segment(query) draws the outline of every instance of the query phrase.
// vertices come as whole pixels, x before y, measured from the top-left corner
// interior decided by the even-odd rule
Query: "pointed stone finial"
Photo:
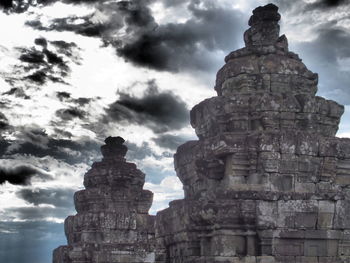
[[[245,32],[244,36],[244,40],[247,47],[251,46],[264,45],[274,45],[277,41],[279,37],[279,33],[280,29],[278,22],[281,17],[278,11],[278,7],[273,4],[269,4],[264,6],[260,6],[253,10],[253,14],[250,18],[248,24],[251,27]]]
[[[119,159],[124,158],[128,149],[123,143],[126,141],[121,137],[120,136],[114,137],[112,137],[110,136],[105,139],[105,145],[101,146],[101,151],[104,158],[111,159]]]

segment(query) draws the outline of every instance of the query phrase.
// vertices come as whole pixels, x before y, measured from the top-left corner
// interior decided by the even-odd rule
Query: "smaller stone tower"
[[[95,162],[92,167],[84,176],[84,185],[86,189],[75,193],[74,200],[77,212],[76,216],[69,216],[65,221],[65,232],[68,242],[68,246],[61,246],[53,251],[53,263],[93,263],[126,262],[131,263],[154,262],[154,217],[148,214],[153,198],[153,193],[147,190],[143,190],[146,175],[136,168],[136,164],[126,162],[125,156],[128,149],[124,144],[124,139],[120,137],[109,137],[105,140],[106,144],[101,147],[103,158],[101,162]]]

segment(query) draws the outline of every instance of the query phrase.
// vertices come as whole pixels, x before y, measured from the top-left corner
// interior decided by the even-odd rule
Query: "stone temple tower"
[[[87,189],[75,192],[74,201],[77,212],[76,216],[69,216],[65,221],[65,232],[69,245],[58,247],[53,254],[53,263],[107,263],[118,262],[129,263],[154,262],[154,216],[149,216],[148,211],[153,201],[153,193],[147,190],[143,190],[145,175],[137,169],[135,164],[126,162],[124,157],[128,148],[123,144],[125,140],[120,137],[109,137],[105,140],[106,144],[101,147],[103,158],[101,162],[95,162],[92,167],[84,176],[84,185]]]
[[[157,254],[156,263],[213,263],[217,262],[234,263],[290,263],[350,262],[350,140],[335,137],[344,107],[335,102],[316,96],[318,76],[307,69],[298,56],[288,50],[287,36],[279,36],[279,15],[277,6],[270,4],[255,9],[249,21],[250,28],[244,34],[245,47],[229,54],[225,59],[226,64],[218,71],[215,88],[218,96],[207,99],[194,107],[191,112],[191,123],[200,140],[190,141],[179,147],[175,156],[175,169],[184,186],[185,198],[171,202],[170,207],[158,213],[156,219]]]

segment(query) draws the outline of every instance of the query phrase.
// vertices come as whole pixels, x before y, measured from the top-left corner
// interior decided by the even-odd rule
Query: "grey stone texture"
[[[155,218],[147,214],[152,201],[152,193],[142,189],[145,175],[134,165],[125,161],[126,148],[121,138],[107,138],[106,145],[102,146],[103,160],[93,164],[92,169],[85,175],[84,184],[86,189],[75,193],[75,204],[78,214],[67,218],[64,225],[69,245],[57,248],[54,252],[54,263],[110,263],[114,262],[203,263],[350,263],[350,139],[335,137],[344,107],[335,102],[316,96],[318,76],[307,69],[297,55],[289,51],[287,37],[279,35],[279,19],[278,8],[272,4],[255,9],[249,21],[250,28],[244,34],[245,47],[229,54],[225,59],[226,64],[218,71],[215,89],[218,96],[204,100],[191,110],[191,124],[200,140],[186,142],[178,148],[174,158],[176,172],[184,187],[185,199],[170,202],[169,208],[158,212]]]
[[[65,229],[68,245],[59,247],[53,251],[53,263],[100,263],[123,262],[138,263],[145,262],[149,263],[155,261],[154,216],[147,214],[153,199],[153,193],[147,190],[143,190],[145,175],[137,169],[135,164],[127,162],[124,158],[128,148],[123,144],[125,140],[120,137],[109,137],[105,140],[106,144],[101,147],[103,158],[101,162],[95,162],[92,167],[84,176],[84,185],[86,189],[76,192],[74,198],[75,207],[77,211],[77,215],[67,217],[65,221]]]
[[[211,263],[215,262],[228,263],[293,263],[350,262],[350,139],[335,137],[344,107],[333,101],[316,96],[318,76],[307,69],[298,56],[288,50],[287,36],[279,36],[279,19],[278,8],[272,4],[255,9],[249,21],[250,28],[244,33],[245,47],[229,54],[225,59],[226,64],[218,71],[215,88],[218,96],[204,100],[191,110],[191,124],[200,140],[188,142],[178,148],[175,157],[175,169],[184,186],[185,198],[171,202],[169,208],[159,212],[156,217],[157,263]]]

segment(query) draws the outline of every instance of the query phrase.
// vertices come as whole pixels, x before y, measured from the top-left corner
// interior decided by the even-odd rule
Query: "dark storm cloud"
[[[142,33],[133,41],[125,44],[121,47],[117,47],[117,54],[138,65],[160,70],[177,71],[181,69],[190,69],[209,70],[217,67],[218,61],[213,62],[213,56],[209,56],[211,51],[220,50],[227,52],[232,49],[236,41],[234,31],[242,29],[241,16],[238,11],[204,3],[204,8],[199,6],[199,1],[194,1],[189,5],[189,9],[193,17],[184,23],[173,23],[162,25]]]
[[[189,140],[187,139],[189,138],[184,138],[184,137],[166,134],[165,135],[161,135],[158,137],[154,139],[153,139],[160,147],[165,148],[172,150],[176,150],[178,146],[179,146]]]
[[[5,140],[5,139],[0,136],[0,160],[1,158],[4,154],[5,154],[7,149],[10,145],[10,143]]]
[[[101,37],[105,44],[119,45],[123,39],[112,39],[111,35],[113,35],[116,31],[120,29],[125,25],[127,26],[126,32],[127,30],[129,36],[133,34],[137,31],[141,31],[146,30],[152,23],[152,28],[156,27],[150,10],[147,6],[149,1],[141,1],[136,0],[132,1],[123,1],[104,3],[107,1],[96,1],[96,12],[85,16],[74,16],[63,18],[53,19],[49,25],[45,26],[38,20],[27,21],[26,25],[30,26],[38,30],[51,31],[53,30],[58,31],[71,31],[85,36],[94,37]],[[107,17],[107,20],[99,21],[99,19],[95,19],[95,16],[101,13]]]
[[[319,44],[314,46],[314,53],[320,56],[323,52],[323,56],[319,58],[325,63],[333,64],[337,64],[337,58],[346,58],[350,57],[350,45],[349,47],[350,39],[350,33],[346,29],[333,27],[334,28],[327,28],[321,29],[320,28],[318,38],[314,42]]]
[[[47,204],[52,205],[56,207],[64,207],[72,209],[73,205],[73,197],[74,193],[78,189],[65,188],[56,188],[52,189],[22,189],[17,192],[16,195],[27,202],[35,205],[36,206],[43,204]]]
[[[61,119],[67,121],[72,120],[76,118],[80,119],[84,119],[86,114],[83,110],[73,107],[72,108],[62,109],[56,111],[55,115]]]
[[[349,4],[349,0],[319,0],[314,3],[312,3],[308,4],[306,8],[307,10],[322,9],[328,9],[333,8],[347,4]]]
[[[49,138],[44,129],[37,127],[23,127],[18,129],[22,131],[18,135],[17,139],[21,140],[25,142],[30,143],[44,149],[47,148],[47,145],[49,141]]]
[[[1,1],[0,2],[0,7],[4,8],[5,9],[9,9],[13,7],[13,1],[11,0],[3,0]]]
[[[15,140],[11,141],[4,141],[4,148],[1,157],[9,158],[13,155],[17,154],[26,155],[32,155],[38,157],[50,156],[53,158],[67,162],[69,164],[75,164],[84,162],[89,163],[100,157],[100,152],[99,150],[100,144],[95,141],[82,139],[74,141],[67,139],[57,139],[50,136],[42,129],[35,127],[17,127],[18,129]]]
[[[58,92],[57,91],[56,96],[60,101],[64,101],[65,100],[70,99],[71,95],[70,93],[66,92]]]
[[[345,29],[338,27],[332,27],[331,25],[325,24],[322,28],[317,31],[317,38],[310,42],[303,42],[295,45],[295,49],[300,53],[308,67],[313,71],[319,73],[320,82],[319,87],[319,92],[324,96],[328,98],[333,99],[343,104],[350,105],[350,96],[349,92],[350,86],[350,67],[345,65],[346,63],[350,64],[350,33]]]
[[[99,99],[98,97],[93,99],[92,98],[88,98],[80,97],[81,98],[73,99],[72,102],[79,105],[80,106],[84,106],[88,104],[93,100],[95,99]]]
[[[92,15],[81,17],[73,16],[75,17],[61,18],[53,19],[48,27],[44,26],[40,21],[36,20],[26,22],[25,24],[38,30],[49,31],[60,31],[58,32],[66,31],[70,31],[86,36],[91,37],[95,37],[100,36],[102,32],[106,29],[106,25],[100,24],[96,24],[90,21]]]
[[[44,6],[49,5],[58,1],[60,0],[1,0],[0,3],[0,8],[2,8],[9,12],[13,12],[20,13],[27,11],[30,6]],[[62,0],[62,2],[70,4],[93,4],[102,0]]]
[[[25,62],[17,66],[17,70],[21,70],[24,79],[28,79],[38,84],[44,84],[48,80],[55,82],[64,82],[63,78],[69,74],[69,68],[62,58],[53,52],[48,50],[44,48],[42,51],[37,49],[34,47],[32,48],[17,48],[22,53],[19,58],[20,62]],[[31,72],[27,75],[26,72]],[[58,74],[56,73],[58,70]]]
[[[101,38],[105,45],[113,44],[118,55],[138,66],[146,67],[158,70],[175,71],[190,69],[203,71],[217,69],[221,63],[212,52],[218,51],[229,52],[237,45],[236,32],[242,30],[243,26],[242,14],[237,10],[217,5],[213,2],[207,1],[188,1],[188,10],[193,16],[184,23],[172,23],[161,25],[157,24],[148,5],[150,1],[135,1],[101,2],[96,5],[96,13],[81,17],[70,17],[55,19],[48,26],[44,26],[40,21],[31,21],[26,24],[38,30],[72,31],[82,35]],[[175,1],[164,1],[165,7],[176,5]],[[108,18],[103,20],[96,19],[99,13]],[[126,32],[125,36],[120,36],[119,30]]]
[[[5,130],[10,127],[7,117],[2,113],[0,111],[0,131],[3,130]]]
[[[309,3],[303,0],[296,0],[292,1],[288,0],[264,0],[263,4],[267,4],[271,2],[275,4],[279,7],[279,11],[282,15],[282,20],[292,18],[301,14],[305,14],[309,18],[313,20],[318,18],[320,14],[316,15],[312,15],[309,13],[316,12],[333,12],[335,8],[340,7],[345,8],[349,6],[350,2],[349,0],[316,0],[315,2]],[[341,19],[339,16],[337,19]],[[329,14],[326,15],[329,17]],[[254,6],[251,7],[254,8]]]
[[[106,121],[119,121],[129,123],[134,123],[146,126],[150,128],[157,133],[175,129],[180,129],[188,124],[189,114],[187,107],[180,97],[177,96],[170,91],[164,92],[160,92],[154,80],[152,80],[147,83],[147,88],[144,94],[141,98],[131,96],[131,95],[123,93],[119,93],[119,99],[115,102],[109,105],[109,106],[106,110]]]
[[[37,38],[34,42],[35,46],[27,48],[28,47],[16,47],[20,54],[19,59],[20,64],[15,65],[12,75],[3,78],[11,85],[16,87],[7,93],[9,96],[11,92],[18,97],[29,98],[18,86],[18,84],[32,85],[36,86],[45,84],[47,81],[65,83],[65,79],[70,72],[69,63],[73,62],[79,65],[80,61],[80,58],[78,54],[78,47],[73,43],[62,41],[49,41],[44,38]],[[19,94],[21,90],[23,94]]]
[[[57,91],[56,96],[59,100],[63,102],[63,101],[72,103],[79,106],[84,106],[88,104],[92,101],[96,99],[99,99],[99,97],[93,98],[88,98],[82,97],[76,98],[72,98],[71,94],[67,92],[58,92]],[[84,115],[83,113],[82,115]]]
[[[133,143],[126,141],[125,144],[128,148],[127,157],[127,159],[132,160],[140,160],[144,159],[148,156],[152,156],[153,154],[153,152],[148,142],[143,142],[143,143],[140,147]]]
[[[30,99],[30,95],[29,97],[24,91],[23,88],[12,88],[8,91],[1,94],[4,95],[12,95],[16,97],[26,99]]]
[[[40,64],[45,62],[44,59],[45,57],[43,53],[39,51],[35,50],[29,50],[23,49],[22,51],[22,55],[18,58],[23,62],[24,62],[36,64]]]
[[[13,12],[18,13],[22,13],[26,11],[27,11],[30,6],[43,6],[51,4],[57,1],[58,0],[1,0],[0,3],[0,7],[1,7],[7,12],[11,13]]]
[[[19,165],[21,166],[9,167],[1,167],[0,165],[0,184],[7,182],[11,184],[18,185],[29,185],[31,182],[31,180],[34,176],[46,181],[52,179],[52,177],[48,174],[34,167],[26,165]]]

